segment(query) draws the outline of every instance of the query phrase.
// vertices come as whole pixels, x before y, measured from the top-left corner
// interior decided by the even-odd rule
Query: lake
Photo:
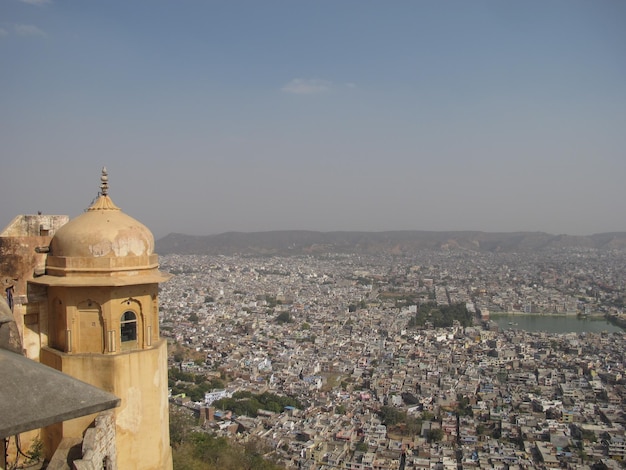
[[[589,318],[579,317],[575,315],[548,315],[526,314],[495,314],[491,313],[490,319],[498,324],[501,329],[519,329],[527,331],[544,331],[549,333],[592,332],[599,333],[604,331],[611,332],[617,332],[624,331],[620,327],[609,322],[602,317]]]

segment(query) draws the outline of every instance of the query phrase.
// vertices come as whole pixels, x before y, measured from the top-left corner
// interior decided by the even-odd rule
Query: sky
[[[78,215],[98,196],[101,167],[108,167],[111,200],[150,228],[158,239],[172,232],[200,235],[234,231],[304,230],[335,231],[435,230],[530,231],[578,235],[626,230],[626,3],[622,0],[427,0],[246,0],[0,0],[0,226],[4,227],[18,214],[44,213]]]

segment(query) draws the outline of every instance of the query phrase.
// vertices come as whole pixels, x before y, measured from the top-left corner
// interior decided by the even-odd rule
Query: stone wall
[[[109,411],[100,413],[95,421],[95,426],[87,429],[84,436],[82,447],[82,459],[74,460],[73,465],[74,470],[117,470],[117,460],[115,438],[115,428],[114,415],[112,411]]]
[[[39,350],[42,344],[47,344],[47,314],[45,289],[28,283],[37,276],[45,273],[47,253],[53,234],[70,219],[66,216],[48,215],[22,215],[16,217],[0,234],[0,294],[10,305],[23,349],[20,353],[36,361],[39,361]]]
[[[0,237],[21,237],[44,236],[52,237],[59,228],[69,221],[69,216],[65,215],[50,215],[39,214],[35,215],[17,215],[0,233]]]

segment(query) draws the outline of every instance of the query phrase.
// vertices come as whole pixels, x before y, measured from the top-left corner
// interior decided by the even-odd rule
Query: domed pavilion
[[[87,210],[57,230],[51,241],[44,274],[30,281],[47,289],[48,331],[42,331],[41,362],[83,381],[112,393],[122,399],[115,411],[116,469],[168,469],[172,467],[169,428],[167,389],[167,343],[160,338],[158,312],[158,285],[171,277],[158,269],[158,257],[154,252],[154,237],[146,226],[123,212],[109,197],[108,173],[103,169],[99,196]],[[94,420],[93,416],[55,424],[44,432],[46,448],[56,448],[65,437],[81,437]]]

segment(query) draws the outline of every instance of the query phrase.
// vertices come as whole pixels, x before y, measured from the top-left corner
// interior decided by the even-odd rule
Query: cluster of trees
[[[431,413],[424,411],[421,418],[417,418],[412,416],[408,416],[406,412],[392,406],[382,406],[378,413],[382,421],[388,428],[390,432],[399,434],[405,436],[415,436],[421,433],[423,421],[431,421],[434,417]],[[443,437],[443,433],[442,428],[438,427],[429,430],[426,436],[430,442],[439,442]]]
[[[389,431],[400,434],[404,436],[412,436],[419,435],[421,431],[422,420],[414,417],[408,416],[406,412],[392,406],[382,406],[378,413],[383,423],[387,426]]]
[[[278,470],[282,468],[272,461],[263,457],[266,450],[259,442],[250,442],[245,445],[241,445],[233,442],[224,437],[218,437],[205,433],[196,432],[190,435],[190,439],[186,442],[174,447],[173,452],[173,467],[177,470]]]
[[[277,298],[269,295],[267,295],[265,296],[265,300],[267,303],[267,307],[272,309],[279,305],[282,305],[282,301],[275,299]]]
[[[279,323],[291,323],[292,321],[291,317],[289,312],[285,311],[281,313],[276,317],[276,322]]]
[[[463,327],[472,325],[472,315],[463,303],[459,303],[448,306],[439,306],[435,303],[430,302],[420,306],[415,316],[410,319],[407,325],[408,328],[424,327],[428,321],[436,328],[443,327],[451,327],[455,320],[459,322]]]
[[[224,410],[229,410],[238,415],[243,415],[253,417],[257,417],[259,409],[279,413],[283,411],[285,407],[290,406],[297,408],[302,408],[302,404],[295,398],[286,396],[281,396],[266,392],[259,394],[253,394],[247,391],[235,392],[231,398],[220,399],[213,403],[214,407]]]
[[[211,390],[224,388],[224,384],[222,380],[217,378],[212,378],[208,379],[204,374],[196,374],[184,372],[177,368],[170,368],[168,374],[168,385],[172,390],[172,395],[184,394],[189,397],[193,401],[200,401],[204,399],[205,393]]]
[[[168,343],[168,352],[173,358],[175,362],[180,363],[184,361],[192,361],[199,365],[204,364],[206,357],[206,353],[196,351],[196,350],[189,347],[176,342]]]
[[[365,309],[367,306],[365,300],[361,300],[357,303],[352,303],[348,305],[348,312],[352,313],[357,311],[357,309]]]
[[[392,426],[396,425],[400,423],[405,423],[407,419],[407,414],[406,412],[392,406],[382,406],[378,413],[383,423],[388,426]]]
[[[170,414],[170,435],[173,453],[173,467],[177,470],[276,470],[283,468],[267,457],[273,450],[259,441],[252,440],[243,445],[234,442],[224,437],[219,437],[203,432],[192,431],[195,421],[193,417],[180,410],[174,411]]]
[[[473,411],[470,402],[469,398],[458,393],[457,398],[457,403],[456,412],[458,416],[466,416],[473,417]]]
[[[395,306],[398,308],[411,305],[419,305],[423,298],[422,294],[414,293],[410,293],[402,291],[398,291],[394,289],[391,289],[386,291],[379,293],[379,298],[382,300],[392,300],[395,302]]]

